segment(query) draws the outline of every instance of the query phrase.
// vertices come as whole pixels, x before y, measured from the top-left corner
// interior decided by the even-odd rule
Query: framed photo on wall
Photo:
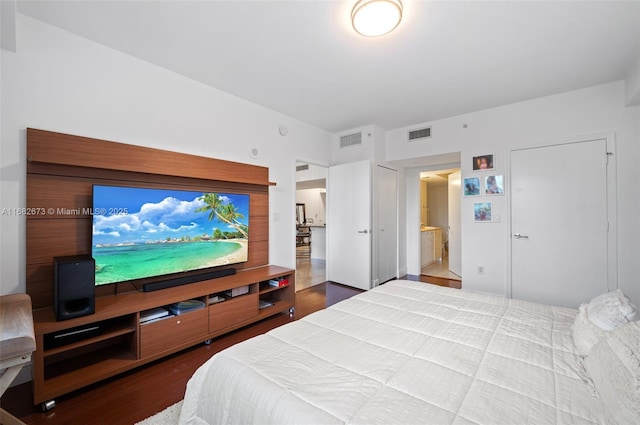
[[[474,171],[490,170],[494,169],[494,156],[495,155],[491,154],[484,155],[478,156],[473,157],[473,162],[472,167]]]
[[[490,175],[485,177],[485,195],[504,195],[504,180],[502,175]]]
[[[482,203],[474,203],[474,222],[492,222],[492,206],[491,202],[484,202]]]
[[[464,178],[464,186],[463,190],[464,196],[480,196],[480,181],[478,177],[472,177],[470,178]]]

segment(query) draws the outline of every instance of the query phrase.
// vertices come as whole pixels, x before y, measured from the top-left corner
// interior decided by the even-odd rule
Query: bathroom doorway
[[[460,168],[446,168],[448,169],[420,171],[420,267],[421,275],[444,278],[452,280],[461,280],[460,272],[455,268],[451,269],[449,262],[451,250],[453,249],[453,258],[459,258],[460,245],[459,238],[453,237],[459,235],[460,221],[459,211],[450,210],[456,206],[450,206],[449,196],[460,198],[459,179]],[[457,193],[456,190],[456,175],[457,179]]]

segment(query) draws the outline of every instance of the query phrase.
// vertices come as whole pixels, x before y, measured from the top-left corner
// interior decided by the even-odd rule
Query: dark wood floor
[[[30,383],[19,385],[8,389],[2,398],[1,406],[27,424],[51,424],[88,425],[92,424],[129,425],[140,421],[183,399],[187,381],[199,366],[217,352],[237,343],[302,317],[357,294],[360,290],[329,282],[325,282],[296,292],[296,311],[294,320],[287,314],[277,315],[218,338],[214,339],[210,345],[201,344],[156,362],[56,399],[57,406],[51,411],[44,413],[32,404],[32,392]],[[459,287],[461,282],[423,276],[404,276],[405,279],[421,281],[446,286]]]
[[[425,282],[441,286],[450,287],[458,289],[461,289],[462,285],[462,281],[455,279],[449,279],[440,277],[423,275],[418,276],[412,275],[404,275],[402,279]]]

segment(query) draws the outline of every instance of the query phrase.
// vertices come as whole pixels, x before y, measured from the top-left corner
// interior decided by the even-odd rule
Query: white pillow
[[[587,315],[586,303],[580,306],[572,327],[572,335],[574,343],[578,352],[582,356],[586,356],[598,341],[605,336],[606,332],[590,321]]]
[[[595,387],[604,406],[611,418],[619,425],[634,424],[640,423],[640,322],[636,321],[623,325],[612,332],[608,332],[592,349],[584,360],[584,366]]]
[[[602,329],[608,331],[612,331],[619,326],[639,319],[640,317],[637,315],[636,308],[624,294],[619,290],[620,289],[602,294],[594,298],[587,304],[586,308],[587,316],[590,321]]]

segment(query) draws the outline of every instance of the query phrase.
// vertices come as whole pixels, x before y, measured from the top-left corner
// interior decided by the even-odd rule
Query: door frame
[[[508,232],[506,236],[508,257],[506,262],[507,296],[512,299],[513,286],[512,275],[512,250],[513,240],[512,236],[513,226],[511,214],[512,208],[511,156],[512,152],[522,150],[548,147],[556,145],[570,144],[598,140],[605,140],[607,149],[607,208],[608,222],[607,245],[607,287],[610,292],[618,288],[617,245],[617,181],[616,136],[614,131],[550,140],[546,140],[521,146],[512,146],[507,149],[506,165],[508,190],[507,203]]]
[[[459,275],[461,279],[463,279],[462,272],[462,169],[460,168],[456,172],[449,174],[447,183],[448,199],[448,219],[449,223],[447,231],[448,251],[448,256],[449,272]],[[458,186],[457,193],[457,206],[453,210],[457,209],[458,220],[457,221],[457,234],[454,235],[454,242],[452,244],[451,227],[452,207],[451,209],[452,199],[451,194],[452,190],[452,186]],[[459,269],[452,270],[451,265],[452,252],[454,252],[459,259]],[[459,182],[455,184],[451,182],[451,176],[454,174],[458,174]],[[458,242],[458,246],[454,243]]]
[[[372,259],[375,259],[372,263],[372,288],[378,286],[382,283],[380,278],[379,267],[379,257],[381,248],[380,239],[380,219],[379,208],[382,197],[378,187],[381,167],[394,173],[394,183],[395,189],[393,203],[393,208],[395,209],[394,236],[395,241],[394,248],[394,277],[399,279],[399,219],[399,213],[398,196],[399,188],[398,171],[396,168],[382,164],[374,164],[372,186],[372,224],[373,232]]]
[[[292,198],[291,204],[293,208],[292,222],[295,224],[292,226],[292,241],[293,248],[292,257],[292,264],[297,265],[297,259],[295,246],[296,236],[296,228],[295,223],[296,215],[297,184],[296,171],[297,163],[300,162],[327,169],[325,188],[329,185],[329,180],[328,172],[329,164],[327,163],[319,162],[316,160],[307,160],[302,157],[296,156],[293,160],[292,171],[293,183]],[[329,266],[328,265],[326,249],[326,243],[325,245],[325,267]],[[325,218],[327,212],[325,210]],[[325,272],[325,279],[326,277],[326,270]]]

